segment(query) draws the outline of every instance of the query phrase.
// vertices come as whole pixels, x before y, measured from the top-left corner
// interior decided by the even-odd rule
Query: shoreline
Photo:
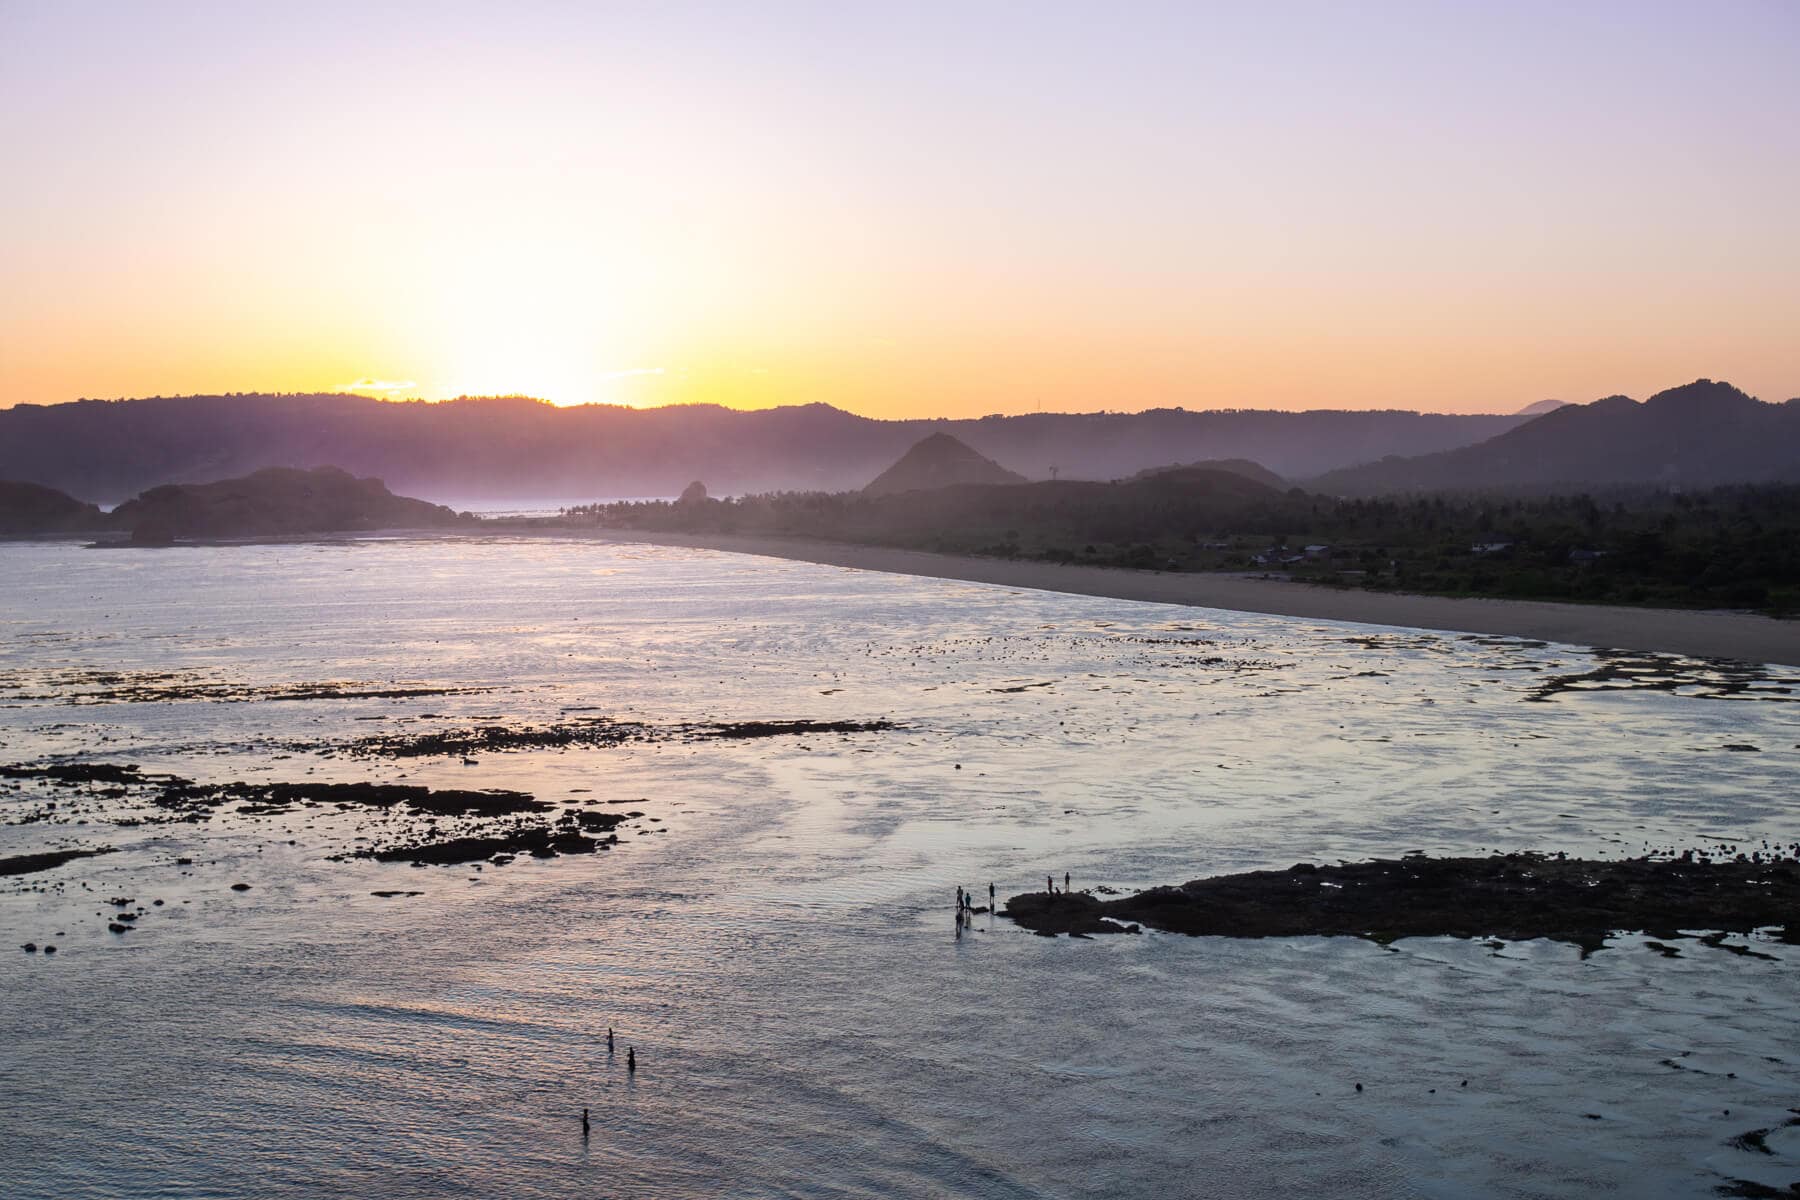
[[[965,556],[770,535],[709,535],[600,530],[580,534],[616,543],[638,543],[763,556],[854,569],[1107,598],[1446,632],[1507,636],[1587,647],[1680,654],[1800,668],[1800,624],[1751,613],[1590,605],[1545,601],[1453,597],[1340,589],[1292,581],[1210,573],[1174,573]]]

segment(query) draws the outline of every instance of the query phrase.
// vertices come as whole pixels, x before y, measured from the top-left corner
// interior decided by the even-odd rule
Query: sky
[[[878,418],[1185,407],[1510,411],[1536,400],[1647,394],[1706,375],[1773,401],[1800,395],[1800,8],[1780,2],[1630,3],[770,3],[218,4],[0,0],[0,405],[157,394],[353,390],[400,399],[522,392],[565,403],[831,404]]]

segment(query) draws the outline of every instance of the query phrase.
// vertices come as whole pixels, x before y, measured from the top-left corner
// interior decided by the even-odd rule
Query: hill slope
[[[1641,403],[1622,396],[1559,408],[1477,445],[1415,458],[1394,459],[1325,474],[1310,484],[1318,490],[1339,495],[1368,495],[1426,490],[1503,490],[1534,491],[1614,485],[1707,486],[1732,483],[1800,481],[1800,402],[1764,404],[1726,383],[1702,380],[1658,394]]]
[[[941,432],[929,435],[914,445],[891,466],[862,489],[865,495],[880,496],[966,484],[1016,484],[1026,482],[1025,477],[1006,469],[950,435]]]
[[[1223,460],[1204,460],[1199,462],[1147,469],[1132,476],[1131,482],[1159,476],[1200,471],[1224,471],[1278,490],[1289,486],[1282,477],[1255,462],[1243,459],[1227,459]]]
[[[62,492],[35,484],[0,480],[0,535],[12,535],[90,531],[104,528],[108,518],[97,506],[82,502]]]
[[[358,479],[333,466],[314,469],[268,468],[245,477],[204,484],[166,485],[152,489],[115,510],[110,519],[114,527],[131,531],[135,541],[163,541],[176,537],[246,537],[395,528],[430,528],[457,525],[465,520],[451,510],[419,500],[392,495],[379,479]]]

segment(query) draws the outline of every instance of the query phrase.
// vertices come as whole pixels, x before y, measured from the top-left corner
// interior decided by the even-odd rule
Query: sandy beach
[[[691,535],[606,531],[607,540],[683,546],[804,561],[854,569],[958,580],[1074,594],[1403,627],[1521,637],[1584,646],[1672,653],[1800,667],[1800,624],[1748,613],[1620,607],[1482,598],[1458,598],[1351,590],[1239,575],[1159,572],[948,555],[793,538],[747,535]]]

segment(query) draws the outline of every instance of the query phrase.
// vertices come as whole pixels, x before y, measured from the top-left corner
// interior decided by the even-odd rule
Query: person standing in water
[[[636,1069],[635,1052],[635,1047],[628,1048],[628,1054],[627,1065],[628,1073],[634,1074]]]
[[[1065,874],[1065,883],[1064,892],[1067,893],[1070,891],[1070,873],[1066,871]]]
[[[582,1128],[582,1133],[585,1141],[588,1137],[590,1132],[589,1109],[584,1107],[581,1120]]]
[[[609,1055],[613,1054],[615,1049],[614,1040],[614,1032],[613,1028],[609,1026],[607,1032],[607,1042]]]
[[[989,887],[990,905],[991,910],[996,902],[996,890],[995,885],[991,880]]]
[[[956,891],[956,907],[959,912],[965,907],[965,898],[963,888],[958,884]]]

